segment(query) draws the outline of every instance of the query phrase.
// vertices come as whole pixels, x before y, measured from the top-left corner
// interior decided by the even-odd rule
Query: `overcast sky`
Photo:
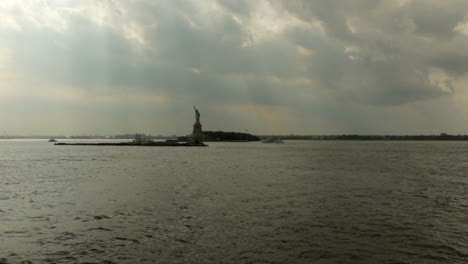
[[[254,1],[244,0],[109,0],[105,1],[51,0],[1,0],[0,5],[0,134],[61,134],[65,135],[134,133],[169,134],[185,135],[191,132],[194,121],[193,104],[199,109],[204,130],[247,131],[256,134],[437,134],[442,132],[468,135],[468,1],[464,0],[258,0]]]

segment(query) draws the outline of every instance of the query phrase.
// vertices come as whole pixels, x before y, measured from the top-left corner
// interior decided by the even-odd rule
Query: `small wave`
[[[114,230],[102,227],[97,227],[95,228],[91,228],[87,230],[90,231],[96,231],[94,230],[99,231],[112,231]]]
[[[100,262],[81,262],[81,264],[116,264],[116,263],[109,260],[104,260]]]
[[[178,242],[186,244],[191,244],[191,242],[183,239],[175,239],[176,242]]]
[[[44,255],[51,256],[63,256],[68,255],[71,253],[68,251],[55,251],[57,252],[48,253],[44,253]]]
[[[8,234],[25,234],[29,232],[25,230],[18,230],[20,231],[14,230],[10,231],[6,231],[3,233]],[[0,263],[1,264],[1,261]]]
[[[73,239],[77,237],[77,235],[73,233],[69,232],[63,232],[61,235],[55,238],[57,240],[61,240],[63,241]]]
[[[136,239],[127,238],[121,237],[114,237],[115,240],[126,241],[128,241],[139,244],[141,243]]]
[[[432,260],[441,261],[445,262],[449,260],[448,259],[444,257],[436,255],[429,255],[427,254],[422,256],[423,258]]]
[[[97,215],[92,217],[96,220],[110,219],[111,218],[110,216],[102,215]]]

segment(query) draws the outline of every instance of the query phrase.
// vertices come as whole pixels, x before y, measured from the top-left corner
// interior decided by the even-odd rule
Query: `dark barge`
[[[182,142],[168,141],[164,141],[162,142],[127,142],[105,143],[69,143],[59,142],[54,144],[54,145],[61,146],[162,146],[175,147],[179,146],[192,147],[202,147],[209,146],[203,143],[193,142]]]

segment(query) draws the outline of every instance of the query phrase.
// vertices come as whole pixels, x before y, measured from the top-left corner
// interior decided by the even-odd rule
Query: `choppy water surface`
[[[284,144],[240,143],[212,143],[206,148],[130,147],[58,146],[41,141],[0,141],[0,263],[121,263],[468,263],[468,144],[464,142],[355,142],[333,141],[289,141]]]

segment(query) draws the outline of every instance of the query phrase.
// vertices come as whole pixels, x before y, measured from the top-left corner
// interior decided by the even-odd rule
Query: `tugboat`
[[[281,139],[277,138],[270,138],[262,140],[263,143],[274,143],[279,144],[277,143],[281,144],[284,143]]]

